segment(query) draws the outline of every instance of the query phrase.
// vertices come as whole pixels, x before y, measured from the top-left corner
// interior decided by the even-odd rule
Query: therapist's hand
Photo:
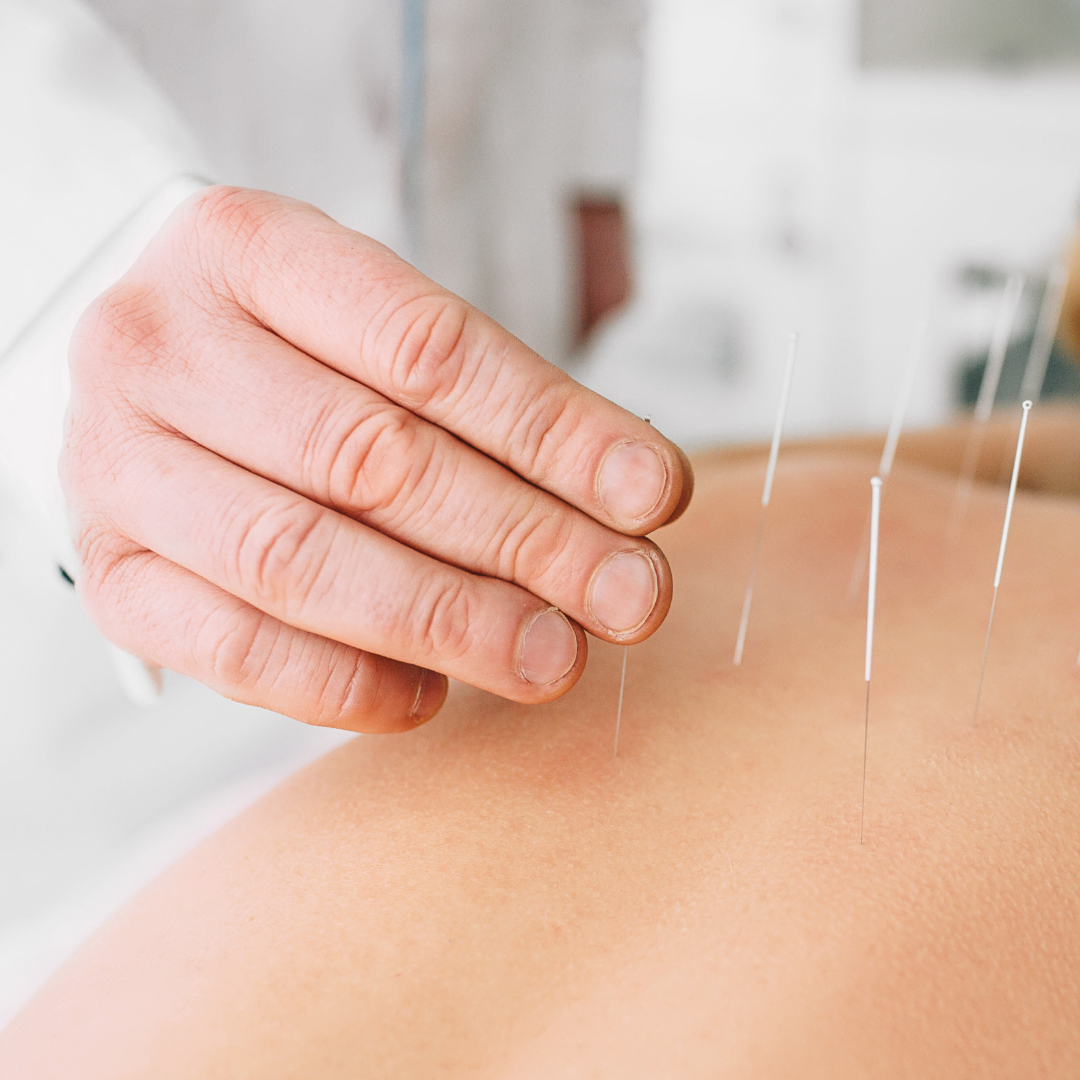
[[[684,456],[647,424],[581,387],[466,303],[439,288],[379,244],[341,227],[306,205],[261,193],[214,188],[181,206],[130,272],[84,315],[72,344],[73,393],[61,470],[82,565],[78,588],[106,636],[150,663],[191,675],[227,695],[311,722],[363,731],[403,731],[433,716],[445,699],[448,675],[523,703],[549,701],[573,686],[586,662],[586,631],[611,642],[638,642],[656,630],[670,606],[671,578],[665,558],[644,535],[678,515],[689,500],[693,478]]]

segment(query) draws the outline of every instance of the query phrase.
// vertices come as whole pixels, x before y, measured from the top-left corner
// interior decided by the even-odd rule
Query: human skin
[[[212,187],[180,206],[125,277],[95,302],[79,323],[71,348],[72,392],[61,472],[80,563],[76,582],[87,610],[110,639],[150,663],[187,674],[231,697],[314,723],[368,732],[407,730],[429,719],[443,705],[449,676],[523,703],[552,700],[573,685],[586,664],[586,631],[612,643],[643,641],[661,624],[671,599],[670,568],[647,533],[678,516],[690,499],[693,477],[684,454],[643,421],[583,388],[469,305],[435,285],[380,244],[343,228],[310,206],[260,192]]]
[[[1040,403],[1031,416],[1030,435],[1019,473],[1019,487],[1064,495],[1080,496],[1080,412],[1074,404],[1059,402]],[[957,476],[964,461],[971,429],[970,415],[947,425],[904,432],[897,448],[896,461]],[[1019,402],[1015,407],[995,410],[986,425],[973,479],[992,484],[1009,482],[1021,416]],[[786,453],[802,450],[826,450],[841,454],[868,454],[878,458],[884,446],[885,434],[851,434],[804,441],[790,440],[784,444]],[[768,452],[768,445],[742,444],[709,450],[698,459],[705,465],[752,460]]]
[[[1056,495],[1021,492],[1016,503],[980,712],[973,711],[1004,507],[1003,489],[976,489],[954,547],[944,538],[956,482],[900,463],[884,488],[863,844],[859,842],[864,710],[864,601],[848,602],[848,584],[868,512],[873,459],[806,453],[782,456],[766,525],[743,667],[733,670],[731,656],[760,506],[761,460],[699,466],[696,505],[663,535],[679,588],[663,631],[630,652],[621,742],[612,756],[621,649],[602,645],[573,693],[531,708],[462,688],[436,722],[405,736],[357,739],[295,777],[178,864],[109,924],[43,991],[0,1040],[0,1075],[13,1080],[124,1078],[614,1078],[1075,1077],[1080,1069],[1080,759],[1076,656],[1080,644],[1079,505]]]

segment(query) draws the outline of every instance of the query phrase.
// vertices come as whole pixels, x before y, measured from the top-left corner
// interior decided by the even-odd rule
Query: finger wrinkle
[[[330,545],[325,543],[317,554],[312,552],[313,538],[319,530],[324,511],[298,498],[282,500],[271,492],[255,506],[246,505],[246,496],[237,494],[232,503],[241,507],[232,528],[225,530],[224,542],[231,557],[240,586],[271,602],[276,601],[291,611],[296,603],[296,594],[307,592],[320,572]]]
[[[570,515],[542,505],[547,499],[535,498],[532,507],[506,536],[503,549],[503,563],[505,568],[499,575],[520,584],[530,583],[533,588],[543,581],[543,588],[552,595],[558,595],[577,578],[578,571],[579,545],[574,543],[577,530]]]
[[[84,561],[78,586],[80,597],[89,615],[109,639],[121,642],[138,641],[140,650],[144,652],[147,639],[154,640],[154,634],[146,635],[146,628],[156,629],[162,621],[160,596],[148,594],[144,583],[145,569],[160,558],[152,552],[140,548],[114,533],[102,546],[114,549],[103,557],[98,555]],[[170,620],[166,633],[176,633],[175,623]]]
[[[195,671],[202,670],[207,663],[219,686],[227,687],[230,691],[243,690],[257,691],[264,680],[273,656],[281,629],[281,624],[260,610],[229,596],[211,608],[194,634],[191,652]]]
[[[290,637],[288,658],[281,668],[283,683],[280,688],[275,684],[274,693],[293,702],[297,712],[306,722],[326,727],[342,727],[343,714],[350,713],[350,700],[362,697],[364,662],[364,654],[347,645],[305,632],[292,632]],[[292,682],[298,672],[302,674],[300,684]]]
[[[297,418],[297,428],[301,435],[301,449],[300,472],[303,485],[326,501],[334,504],[334,477],[345,446],[360,421],[351,417],[342,409],[339,395],[328,388],[309,414]]]
[[[442,664],[455,662],[465,655],[471,645],[473,616],[468,579],[461,574],[450,574],[424,585],[414,603],[400,608],[398,618],[407,620],[408,625],[399,627],[399,634],[404,640],[413,639],[415,650],[431,657],[438,657]]]
[[[89,515],[77,521],[77,528],[73,540],[81,561],[80,588],[88,597],[103,592],[111,583],[122,587],[135,558],[146,553],[145,549],[126,539],[99,515]]]
[[[469,440],[477,444],[491,441],[490,435],[506,402],[498,396],[499,372],[505,367],[518,370],[511,357],[512,348],[509,340],[492,339],[490,335],[480,334],[480,345],[476,343],[477,334],[471,331],[468,335],[463,335],[461,344],[462,358],[452,384],[447,388],[441,404],[439,423],[462,430],[467,429],[489,437]],[[481,384],[480,379],[486,376],[486,382]]]
[[[515,485],[512,504],[501,503],[489,506],[480,505],[480,515],[472,531],[489,537],[483,557],[484,570],[506,580],[520,582],[524,580],[521,576],[522,548],[537,532],[557,526],[558,510],[544,495],[535,489],[524,485]]]
[[[448,294],[439,296],[429,294],[411,299],[392,312],[375,341],[375,358],[386,357],[389,365],[387,375],[393,397],[413,410],[422,410],[438,406],[455,387],[462,374],[463,345],[470,312],[464,302]],[[383,334],[392,336],[388,344],[384,342]],[[415,315],[408,310],[413,307],[420,307]],[[398,329],[396,324],[403,319],[406,324]]]
[[[399,407],[388,403],[368,405],[343,435],[337,448],[331,452],[328,464],[328,487],[334,504],[364,515],[389,513],[417,483],[429,466],[434,451],[432,438],[412,415]]]
[[[522,401],[507,440],[521,462],[521,469],[535,481],[544,485],[551,479],[553,470],[563,463],[560,459],[565,458],[567,448],[575,445],[576,425],[567,414],[567,397],[564,393],[556,396],[550,388],[547,392],[533,396],[522,393]]]
[[[389,662],[381,664],[370,654],[343,645],[335,651],[328,684],[342,667],[347,667],[345,683],[340,693],[336,694],[337,704],[332,709],[327,706],[327,694],[320,695],[320,723],[326,726],[336,727],[354,718],[366,719],[377,710],[378,702],[385,697],[382,687],[385,678],[384,669]]]
[[[461,502],[465,488],[465,479],[460,475],[465,464],[461,454],[446,450],[437,437],[429,436],[425,448],[402,473],[397,499],[386,499],[365,518],[389,535],[415,537],[414,544],[422,549],[458,546],[467,547],[475,542],[475,533],[467,516],[474,508],[476,500],[470,499],[462,506]],[[448,542],[453,535],[460,535],[460,545],[453,545]]]

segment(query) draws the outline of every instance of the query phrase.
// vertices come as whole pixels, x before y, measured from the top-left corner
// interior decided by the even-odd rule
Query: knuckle
[[[140,586],[140,566],[152,555],[126,539],[103,521],[97,520],[79,526],[72,537],[80,563],[78,583],[80,599],[89,616],[111,639],[138,637],[138,628],[148,617]]]
[[[368,407],[339,423],[323,422],[308,443],[307,451],[312,460],[308,468],[312,489],[324,491],[331,505],[363,513],[374,512],[384,515],[408,500],[409,494],[417,488],[430,465],[433,453],[433,439],[425,434],[413,415],[391,404],[376,404]]]
[[[326,650],[320,653],[320,664],[310,666],[301,688],[301,699],[304,703],[301,719],[319,726],[374,733],[399,731],[416,726],[409,722],[407,713],[415,691],[403,676],[405,667],[375,654],[358,650],[336,642],[322,642]]]
[[[377,657],[338,642],[294,630],[254,608],[225,601],[220,608],[207,612],[196,630],[192,645],[192,669],[208,675],[214,684],[236,698],[287,710],[290,714],[307,723],[329,727],[355,727],[359,721],[370,731],[396,719],[393,680],[386,677],[388,666]]]
[[[567,447],[580,445],[578,438],[580,419],[570,407],[565,395],[549,393],[516,403],[510,414],[515,418],[508,435],[508,441],[518,459],[525,462],[529,473],[545,483],[557,471],[564,471],[568,464],[565,452]]]
[[[140,363],[168,351],[168,327],[172,317],[169,304],[161,289],[146,280],[125,278],[110,288],[93,302],[81,317],[71,340],[70,361],[73,381],[93,380],[94,376],[117,365]]]
[[[82,524],[74,531],[73,542],[81,564],[80,588],[88,605],[95,606],[110,592],[110,586],[114,583],[124,564],[127,547],[116,532],[104,522],[98,520]]]
[[[275,626],[280,630],[280,624],[253,607],[235,604],[230,598],[219,607],[207,611],[193,632],[191,649],[195,670],[209,670],[216,684],[234,692],[257,689],[276,682],[279,677],[279,666],[276,661],[278,635]]]
[[[411,408],[422,408],[440,401],[451,391],[458,392],[466,361],[465,337],[472,310],[465,302],[450,294],[427,293],[398,303],[382,326],[372,354],[380,359],[386,368],[385,377],[395,396]]]
[[[226,185],[216,185],[206,189],[195,197],[188,220],[191,235],[201,241],[200,248],[222,245],[233,248],[259,242],[266,235],[265,230],[272,217],[273,200],[264,194]]]
[[[240,294],[244,283],[251,280],[253,267],[282,269],[290,257],[290,251],[279,241],[295,207],[291,202],[269,193],[228,186],[213,186],[198,194],[192,201],[182,234],[182,242],[187,263],[200,267],[203,278],[211,282],[217,295],[228,296],[245,309],[251,306],[250,298]]]
[[[413,638],[418,649],[445,662],[459,660],[469,650],[473,636],[471,591],[464,576],[452,575],[437,582],[429,582],[405,615],[408,619],[408,636]]]
[[[388,700],[386,674],[387,664],[372,654],[335,644],[334,651],[317,685],[311,687],[311,700],[316,703],[314,722],[329,726],[335,726],[359,720],[367,725],[379,720],[391,704]]]
[[[530,509],[515,520],[509,520],[496,540],[497,548],[496,557],[500,577],[522,584],[542,584],[543,591],[554,596],[565,590],[579,570],[572,555],[575,530],[570,515],[563,512],[551,512],[536,504],[535,499]]]
[[[333,545],[333,527],[325,511],[302,500],[280,500],[275,497],[254,508],[247,508],[239,514],[235,525],[222,531],[238,583],[245,592],[254,592],[261,600],[276,605],[287,614],[302,611],[316,595],[316,590]]]

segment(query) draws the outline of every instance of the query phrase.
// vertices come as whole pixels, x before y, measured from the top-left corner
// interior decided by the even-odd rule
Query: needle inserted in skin
[[[977,721],[992,629],[1011,519],[1027,423],[1032,403],[1029,399],[1023,402],[1023,416],[1017,443],[1012,474],[995,575],[993,596],[984,648],[984,652],[974,712],[973,724]]]
[[[1021,398],[1037,403],[1041,396],[1062,310],[1067,282],[1067,271],[1064,264],[1058,263],[1051,272],[1047,282],[1021,387]]]
[[[613,757],[617,757],[621,725],[621,721],[629,645],[624,645],[618,701],[616,721]],[[646,414],[643,418],[646,423],[651,425],[651,416]]]
[[[948,529],[950,536],[955,537],[970,497],[988,422],[991,414],[1013,327],[1024,288],[1024,275],[1012,272],[1007,280],[992,339],[989,353],[965,449]]]
[[[615,737],[613,757],[617,757],[621,722],[628,655],[628,646],[624,646],[621,670],[615,731]]]
[[[884,483],[890,474],[907,410],[925,350],[925,344],[929,319],[924,317],[919,325],[907,363],[899,395],[896,401],[879,465],[878,474]],[[849,602],[853,601],[861,583],[866,562],[870,523],[868,517],[849,585]]]
[[[762,540],[766,511],[769,504],[783,427],[786,414],[794,367],[798,351],[799,335],[793,332],[790,339],[789,350],[782,383],[780,400],[776,418],[768,463],[757,532],[748,583],[744,599],[734,656],[735,667],[741,665],[752,600],[754,584]]]
[[[883,480],[880,476],[871,479],[872,495],[866,635],[865,662],[864,672],[866,685],[864,728],[864,750],[862,776],[859,843],[863,844],[868,741],[870,691],[872,668],[879,538],[880,503]]]

